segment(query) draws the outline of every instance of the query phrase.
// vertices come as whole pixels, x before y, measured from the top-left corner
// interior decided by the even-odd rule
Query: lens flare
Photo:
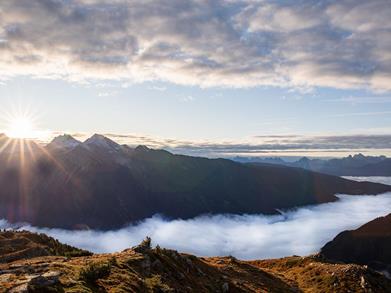
[[[28,117],[24,117],[20,116],[22,117],[15,117],[10,120],[9,123],[8,129],[6,131],[6,135],[12,138],[17,138],[21,139],[28,138],[35,138],[36,134],[33,123]]]
[[[49,131],[47,130],[40,129],[38,123],[38,118],[42,114],[38,111],[33,111],[33,108],[26,105],[14,105],[10,104],[7,111],[6,108],[0,109],[0,133],[4,133],[8,137],[14,139],[28,139],[40,141],[45,142],[49,137]]]

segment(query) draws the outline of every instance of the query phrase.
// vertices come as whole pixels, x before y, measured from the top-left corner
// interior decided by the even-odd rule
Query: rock
[[[10,293],[27,293],[28,291],[28,285],[26,282],[25,284],[19,285],[16,287],[15,287],[8,291]]]
[[[39,276],[31,279],[29,283],[29,288],[30,286],[43,287],[52,286],[57,284],[59,283],[59,279],[60,273],[58,272],[53,271],[51,272],[47,272],[42,275]]]
[[[151,270],[151,261],[149,256],[147,254],[143,260],[140,265],[143,270],[145,274],[149,275]]]
[[[202,277],[203,276],[207,275],[201,270],[201,269],[197,267],[196,270],[197,270],[197,274]]]
[[[222,288],[222,292],[224,293],[229,292],[229,285],[226,281],[224,284],[223,282]]]
[[[132,247],[132,251],[133,250],[136,252],[144,254],[145,253],[151,250],[151,239],[150,237],[146,237],[139,245]]]
[[[185,260],[188,267],[193,268],[194,267],[193,263],[191,259],[187,257],[185,257]]]
[[[178,279],[182,280],[185,279],[185,275],[183,273],[179,272],[177,274]]]
[[[360,280],[360,286],[364,289],[366,289],[368,286],[368,284],[363,275],[362,277],[361,275]]]
[[[13,293],[36,292],[41,292],[49,290],[61,285],[59,280],[60,272],[50,271],[52,272],[47,272],[41,275],[26,275],[25,278],[26,278],[22,284],[19,283],[16,287],[13,288],[8,292]]]
[[[179,258],[179,254],[175,251],[171,251],[171,256],[174,260],[178,260]]]
[[[0,283],[7,282],[16,275],[8,273],[6,273],[4,274],[1,274],[0,277],[0,282],[2,282]]]
[[[158,271],[162,270],[163,266],[163,265],[159,259],[156,259],[151,265],[153,269],[158,270]]]

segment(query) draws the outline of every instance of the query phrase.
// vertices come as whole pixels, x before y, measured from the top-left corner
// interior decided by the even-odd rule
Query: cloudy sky
[[[101,0],[0,0],[0,96],[1,112],[4,117],[17,112],[27,113],[34,118],[34,127],[50,135],[61,132],[75,133],[81,137],[96,132],[109,134],[124,142],[147,144],[180,150],[207,149],[207,153],[283,154],[340,155],[359,151],[375,154],[391,154],[391,6],[389,0],[317,0],[261,0],[189,1],[165,0],[159,1]],[[7,129],[7,118],[0,120],[0,129]]]

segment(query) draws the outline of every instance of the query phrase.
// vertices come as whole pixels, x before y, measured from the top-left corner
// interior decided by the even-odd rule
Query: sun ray
[[[45,141],[49,138],[50,132],[45,130],[39,129],[38,117],[39,117],[43,114],[37,111],[33,111],[33,108],[26,105],[22,106],[22,105],[11,105],[8,111],[4,110],[4,108],[0,110],[0,130],[7,136],[11,138],[26,139],[32,139],[41,141]]]
[[[27,141],[29,140],[25,141],[28,153],[29,153],[29,158],[30,158],[34,161],[36,161],[36,155],[33,150],[31,146],[31,141]]]
[[[7,140],[0,149],[0,154],[5,150],[12,141],[10,138],[7,138]]]
[[[8,154],[8,158],[7,162],[8,164],[10,163],[15,152],[17,141],[18,140],[12,140],[12,143],[10,152]]]

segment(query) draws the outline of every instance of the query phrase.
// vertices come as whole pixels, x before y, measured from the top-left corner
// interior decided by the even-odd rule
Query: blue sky
[[[315,143],[322,137],[348,136],[357,137],[356,144],[333,145],[339,155],[361,151],[369,153],[389,153],[391,138],[391,27],[387,25],[391,10],[387,1],[258,1],[148,1],[143,4],[125,0],[116,1],[74,0],[63,1],[45,0],[22,0],[17,2],[6,0],[0,4],[0,49],[3,53],[0,59],[0,101],[3,113],[12,113],[17,107],[34,114],[34,127],[51,133],[45,139],[62,132],[73,133],[81,139],[93,133],[122,135],[121,142],[133,144],[144,143],[152,146],[173,148],[177,146],[210,144],[229,145],[264,144],[266,138],[278,135],[290,140],[313,137]],[[374,143],[361,145],[359,136],[372,136]],[[0,119],[0,129],[7,130],[7,119]],[[311,154],[310,143],[299,151]],[[325,156],[331,148],[327,146],[321,148]]]
[[[243,89],[219,88],[201,88],[197,86],[182,86],[161,82],[148,82],[136,84],[126,84],[119,82],[80,84],[57,80],[34,79],[26,77],[18,77],[4,83],[0,88],[1,103],[5,109],[26,108],[36,116],[37,128],[58,132],[65,131],[73,133],[81,132],[90,133],[96,132],[126,134],[142,134],[175,139],[198,140],[203,139],[234,140],[261,135],[283,135],[288,134],[317,135],[390,133],[391,128],[391,98],[386,94],[377,94],[363,90],[342,90],[318,88],[308,93],[275,87],[259,87]]]

